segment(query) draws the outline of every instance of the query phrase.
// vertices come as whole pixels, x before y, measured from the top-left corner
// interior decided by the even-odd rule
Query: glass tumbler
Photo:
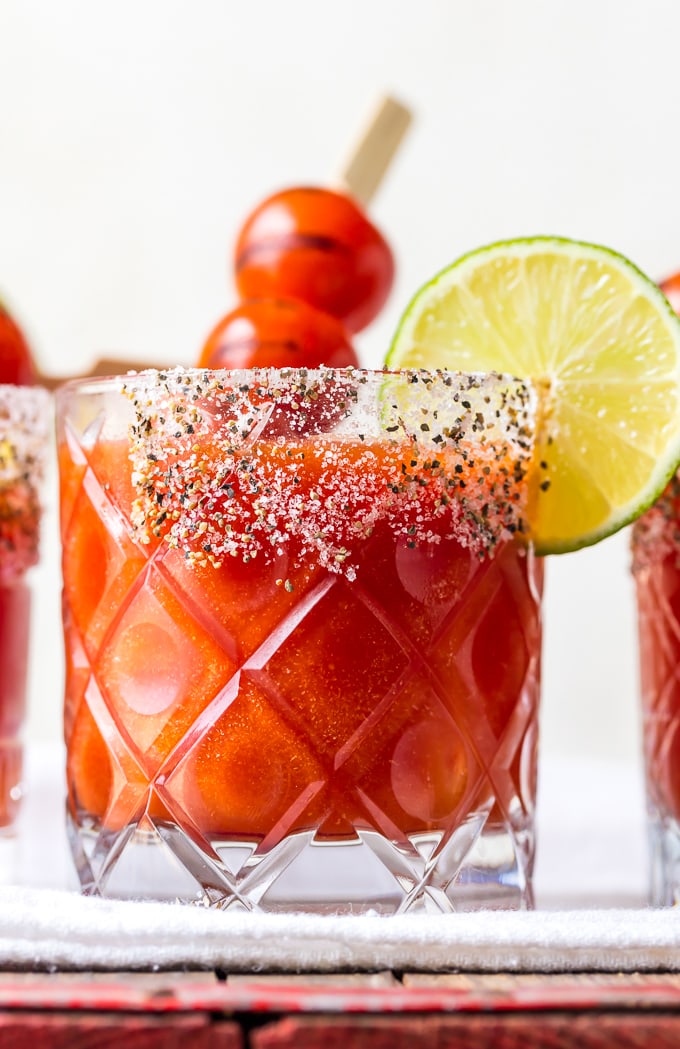
[[[43,388],[8,385],[0,385],[0,831],[5,835],[12,831],[19,809],[22,792],[23,743],[22,734],[25,716],[30,628],[31,595],[28,571],[38,561],[41,508],[40,498],[50,431],[51,399]]]
[[[69,835],[83,892],[100,895],[161,897],[250,910],[390,913],[531,906],[541,631],[541,567],[524,535],[532,449],[534,396],[521,382],[494,374],[273,370],[233,372],[182,370],[72,383],[58,393],[64,627],[67,669],[65,709]]]
[[[643,746],[645,769],[650,863],[650,902],[657,906],[680,904],[680,475],[675,475],[656,504],[637,521],[633,529],[633,570],[637,597]]]

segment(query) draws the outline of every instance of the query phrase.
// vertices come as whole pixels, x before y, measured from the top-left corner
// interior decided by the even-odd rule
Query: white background
[[[365,365],[379,364],[401,311],[417,286],[461,253],[485,242],[516,235],[553,233],[605,243],[625,253],[656,279],[680,267],[678,104],[680,97],[680,5],[672,0],[436,0],[250,1],[119,0],[107,5],[86,0],[0,0],[0,292],[29,333],[42,369],[55,373],[77,372],[98,355],[137,357],[164,365],[193,363],[207,331],[236,302],[227,260],[237,230],[247,211],[265,195],[285,185],[331,182],[378,94],[389,90],[413,107],[416,122],[372,206],[372,216],[395,248],[400,272],[384,315],[357,340]],[[621,759],[639,773],[635,621],[625,533],[590,550],[550,560],[547,575],[543,754]],[[42,567],[37,570],[29,726],[33,738],[59,737],[62,679],[55,473],[50,479]]]

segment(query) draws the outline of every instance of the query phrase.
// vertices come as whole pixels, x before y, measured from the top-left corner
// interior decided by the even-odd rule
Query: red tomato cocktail
[[[656,504],[636,522],[633,531],[633,564],[638,610],[639,661],[643,723],[643,746],[646,777],[651,869],[651,900],[656,905],[677,904],[680,900],[680,477],[675,476]]]
[[[87,892],[165,895],[257,908],[444,910],[484,905],[527,906],[531,901],[540,649],[540,568],[523,533],[531,447],[531,409],[528,391],[514,380],[419,373],[384,375],[349,370],[340,372],[188,372],[116,382],[73,384],[60,395],[60,457],[67,687],[66,710],[70,831],[81,881]],[[142,858],[170,854],[178,874],[144,879]],[[136,850],[140,859],[134,882],[124,857]]]
[[[41,509],[40,496],[47,445],[50,412],[48,394],[40,388],[0,384],[0,782],[0,828],[11,828],[17,815],[22,791],[22,773],[23,755],[22,732],[25,717],[31,606],[30,586],[27,580],[28,570],[38,562]]]

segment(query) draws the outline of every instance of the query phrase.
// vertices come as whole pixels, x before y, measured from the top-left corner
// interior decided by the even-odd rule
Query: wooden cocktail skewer
[[[401,103],[389,95],[380,100],[369,120],[363,133],[355,144],[339,176],[340,188],[365,207],[369,204],[386,173],[412,121],[412,113]]]
[[[410,125],[412,118],[411,112],[400,102],[390,96],[386,96],[379,101],[359,139],[350,153],[339,174],[336,186],[366,208],[385,175]],[[53,389],[73,378],[100,377],[159,367],[156,363],[112,357],[101,357],[96,360],[88,370],[77,375],[55,376],[39,372],[37,382],[49,389]]]

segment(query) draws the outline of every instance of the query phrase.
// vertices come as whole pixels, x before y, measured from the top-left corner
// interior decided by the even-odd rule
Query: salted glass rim
[[[314,539],[341,532],[347,521],[389,520],[402,529],[411,514],[415,540],[431,536],[440,519],[449,518],[451,534],[478,533],[479,544],[489,546],[505,533],[523,532],[528,467],[535,441],[535,391],[529,383],[501,373],[413,369],[215,369],[156,369],[72,382],[58,393],[57,428],[59,436],[74,422],[84,435],[92,428],[92,440],[128,440],[134,483],[139,493],[136,524],[158,539],[167,529],[188,548],[206,533],[209,555],[217,559],[241,539],[251,552],[254,533],[241,526],[252,508],[236,497],[239,485],[229,486],[227,476],[245,469],[257,498],[257,529],[271,530],[274,502],[284,508],[287,522],[312,520]],[[301,498],[296,469],[291,475],[291,449],[308,437],[314,442],[316,460],[339,489],[319,503],[318,522]],[[361,502],[364,485],[359,484],[354,502],[347,476],[360,477],[362,469],[376,489],[369,508]],[[199,406],[188,413],[183,405],[186,397]],[[118,399],[129,406],[119,416]],[[204,428],[209,444],[201,444]]]
[[[200,376],[224,376],[235,382],[252,382],[254,375],[285,378],[299,375],[311,380],[335,375],[350,378],[354,376],[376,380],[407,375],[428,376],[446,376],[484,380],[489,378],[525,385],[529,390],[534,386],[530,380],[512,373],[490,369],[398,368],[394,369],[357,367],[332,368],[323,366],[311,368],[306,367],[219,369],[188,367],[175,365],[165,368],[153,368],[95,377],[89,376],[78,377],[65,381],[53,392],[58,401],[68,394],[84,392],[89,393],[103,392],[124,385],[144,385],[157,381],[160,375],[175,379],[185,376],[190,380]]]

